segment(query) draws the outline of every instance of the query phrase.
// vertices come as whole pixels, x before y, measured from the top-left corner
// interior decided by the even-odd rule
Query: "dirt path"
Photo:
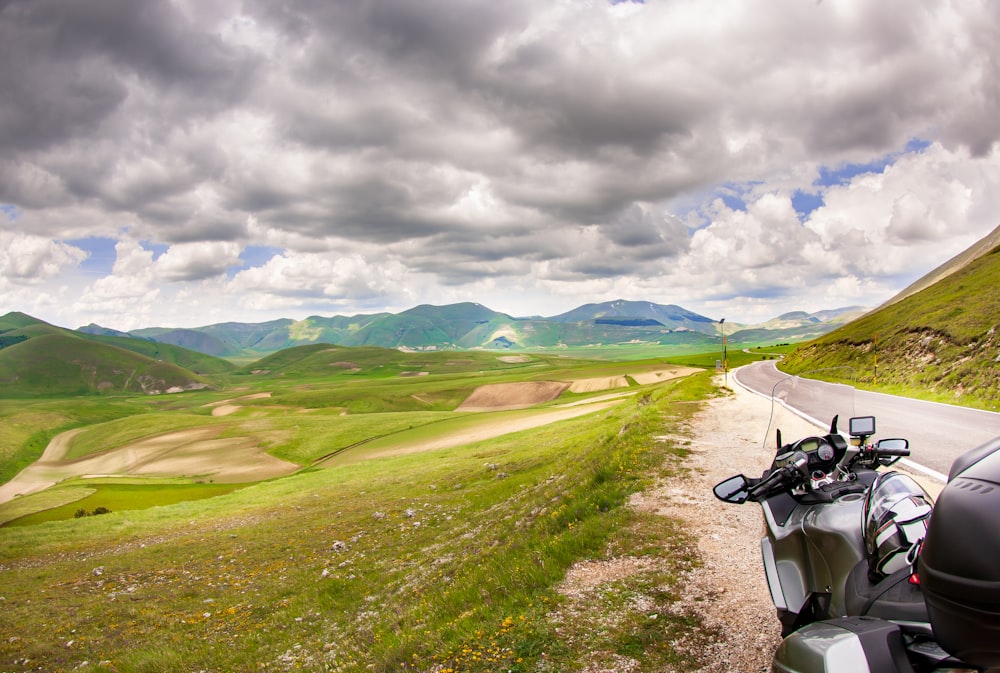
[[[43,490],[65,478],[59,465],[67,453],[73,438],[85,429],[77,428],[59,434],[52,438],[38,461],[27,467],[6,483],[0,485],[0,505],[13,499],[19,495],[25,495]]]
[[[717,629],[721,635],[705,658],[711,662],[703,671],[713,673],[769,671],[771,655],[780,641],[779,628],[760,561],[760,539],[764,532],[760,509],[757,505],[734,506],[724,504],[715,499],[711,489],[716,483],[738,472],[756,476],[771,463],[773,451],[762,448],[762,439],[770,413],[770,401],[738,388],[732,395],[709,401],[693,418],[684,435],[675,439],[683,443],[689,441],[690,454],[684,463],[690,470],[685,476],[664,481],[633,499],[633,505],[642,510],[682,519],[686,528],[698,541],[698,548],[703,564],[689,575],[682,601],[688,607],[702,615],[706,625]],[[816,428],[802,421],[799,428],[786,428],[790,436],[815,434]]]

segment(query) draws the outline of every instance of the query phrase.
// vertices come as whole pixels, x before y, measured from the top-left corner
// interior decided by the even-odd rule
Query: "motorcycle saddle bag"
[[[1000,666],[1000,436],[994,440],[965,454],[955,461],[961,468],[955,471],[936,501],[918,563],[919,575],[935,637],[944,649],[964,662],[986,668]]]

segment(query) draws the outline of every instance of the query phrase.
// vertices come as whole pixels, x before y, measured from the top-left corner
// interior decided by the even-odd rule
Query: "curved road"
[[[909,439],[911,452],[910,463],[941,475],[947,474],[954,459],[962,453],[1000,436],[1000,413],[871,392],[856,389],[853,396],[853,416],[872,415],[876,417],[877,437],[903,437]],[[848,406],[839,390],[844,387],[801,378],[788,404],[804,415],[817,420],[823,428],[833,413],[841,413],[843,419],[852,413]],[[732,378],[741,386],[769,398],[775,383],[790,376],[777,370],[775,361],[764,361],[742,367],[732,372]]]

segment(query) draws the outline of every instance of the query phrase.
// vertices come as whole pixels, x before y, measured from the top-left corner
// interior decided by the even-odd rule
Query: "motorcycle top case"
[[[785,638],[774,655],[772,666],[772,673],[913,673],[913,669],[908,660],[899,626],[891,622],[869,617],[845,617],[837,619],[815,622],[802,628]]]
[[[1000,666],[1000,436],[991,442],[965,454],[958,459],[951,478],[937,499],[918,563],[918,571],[935,637],[944,649],[964,662],[986,668]]]

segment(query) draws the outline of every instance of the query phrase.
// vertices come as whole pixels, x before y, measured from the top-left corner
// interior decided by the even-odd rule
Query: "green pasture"
[[[17,510],[7,511],[7,506],[20,504],[21,498],[0,507],[0,525],[13,526],[29,526],[46,522],[75,518],[76,513],[82,509],[89,513],[99,508],[105,508],[113,512],[137,510],[209,498],[225,494],[246,486],[246,484],[167,483],[129,483],[125,480],[111,479],[88,479],[84,486],[76,479],[68,485],[61,485],[22,499],[38,497],[56,498],[57,506],[50,501],[49,506],[30,514],[11,516]],[[36,511],[41,503],[36,503],[30,508]]]
[[[663,438],[679,434],[697,405],[683,403],[715,393],[706,374],[653,386],[605,411],[469,445],[297,473],[214,497],[140,510],[113,510],[109,514],[0,529],[0,571],[4,600],[0,618],[0,670],[33,669],[147,673],[178,670],[441,671],[498,671],[580,670],[586,666],[613,666],[620,656],[641,657],[643,670],[695,669],[714,634],[676,600],[685,571],[698,562],[693,543],[674,521],[624,508],[630,494],[683,467],[684,446]],[[570,565],[580,560],[647,557],[644,568],[578,607],[556,590]]]
[[[338,412],[328,413],[317,411],[306,414],[275,414],[254,417],[232,423],[228,432],[232,435],[247,435],[258,437],[272,455],[303,466],[309,466],[322,457],[380,437],[408,431],[418,427],[435,425],[443,421],[453,419],[455,415],[449,412],[405,412],[343,415]]]

